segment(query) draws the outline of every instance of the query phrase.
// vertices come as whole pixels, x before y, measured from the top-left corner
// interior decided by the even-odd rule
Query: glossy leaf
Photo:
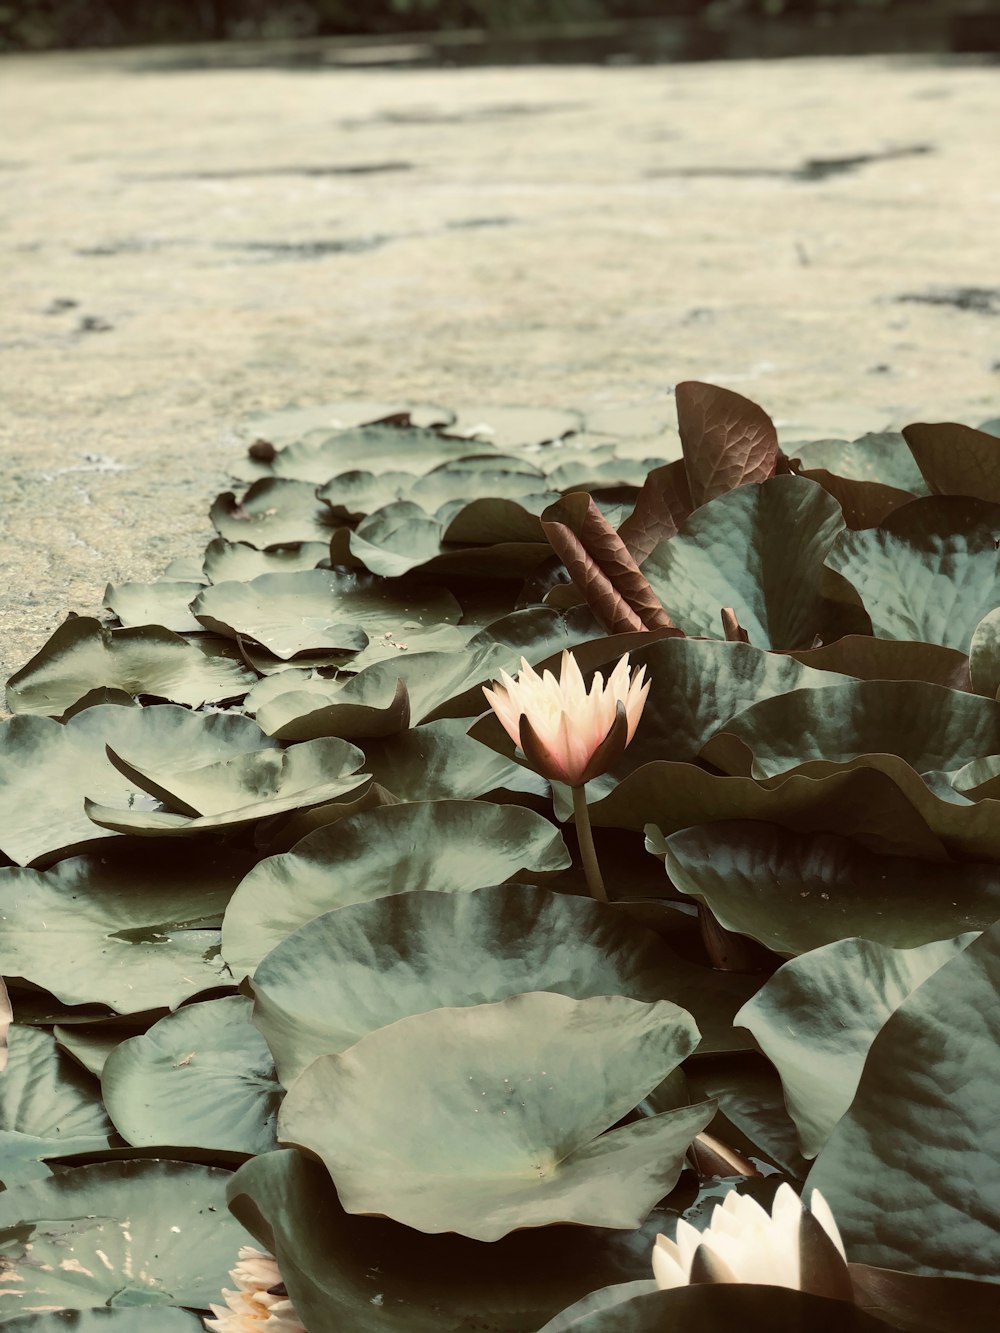
[[[17,717],[0,726],[0,848],[19,864],[36,863],[71,854],[112,835],[93,823],[84,811],[85,796],[104,804],[153,808],[153,800],[119,773],[107,758],[106,747],[128,753],[138,767],[151,760],[168,769],[175,761],[192,767],[224,757],[267,748],[273,744],[250,719],[236,715],[200,715],[178,706],[164,705],[146,709],[99,704],[74,715],[64,725],[39,716]]]
[[[825,610],[821,586],[823,562],[844,524],[838,504],[819,487],[803,478],[780,476],[756,486],[745,486],[720,496],[693,513],[676,536],[658,545],[645,561],[642,570],[675,623],[689,635],[722,638],[721,608],[731,607],[756,647],[787,649],[808,647],[824,626]],[[790,568],[797,572],[794,581],[787,578]]]
[[[322,738],[283,750],[260,750],[201,767],[151,772],[132,763],[108,747],[108,758],[126,777],[161,803],[161,809],[135,810],[86,801],[85,808],[90,818],[100,826],[141,836],[185,836],[229,829],[293,811],[360,797],[368,776],[357,771],[363,762],[363,752],[339,739]]]
[[[207,702],[213,703],[242,698],[257,679],[225,643],[207,637],[187,640],[155,624],[136,629],[107,630],[96,619],[80,617],[64,621],[44,646],[7,684],[8,707],[15,713],[62,714],[91,691],[100,688],[119,690],[133,696],[150,696],[196,708]]]
[[[333,908],[404,892],[430,888],[442,892],[461,892],[523,876],[528,878],[565,868],[570,860],[561,836],[552,824],[530,810],[465,801],[434,801],[385,806],[355,815],[308,835],[291,852],[262,860],[241,883],[228,908],[224,925],[224,956],[235,974],[250,973],[271,949],[301,924]]]
[[[219,924],[227,901],[246,866],[246,858],[201,847],[196,854],[146,843],[147,850],[132,857],[126,844],[118,854],[67,859],[47,873],[28,869],[0,869],[0,914],[3,918],[3,966],[8,975],[23,977],[72,1005],[99,1003],[125,1014],[173,1006],[199,992],[232,982],[219,953]]]
[[[255,482],[240,500],[231,491],[219,495],[211,507],[210,516],[213,525],[221,538],[231,543],[244,543],[259,549],[327,541],[338,523],[327,506],[317,499],[314,483],[271,476]]]
[[[481,888],[467,894],[421,891],[355,904],[314,918],[287,937],[260,964],[253,976],[254,1022],[268,1040],[283,1082],[289,1084],[317,1055],[342,1051],[368,1033],[404,1017],[437,1008],[490,1003],[527,991],[550,991],[580,999],[595,995],[624,995],[647,1001],[669,998],[680,1004],[699,969],[677,957],[660,938],[629,917],[587,899],[565,896],[529,885],[510,884]]]
[[[448,591],[409,590],[402,594],[372,579],[322,569],[262,575],[247,583],[223,582],[203,591],[192,607],[201,623],[221,633],[249,635],[278,657],[287,660],[300,654],[325,650],[354,652],[365,647],[371,636],[388,632],[404,639],[409,628],[459,620],[461,610]]]
[[[168,1161],[138,1160],[83,1166],[0,1193],[0,1235],[8,1231],[14,1244],[8,1255],[10,1264],[0,1294],[0,1318],[64,1308],[180,1306],[204,1308],[219,1296],[243,1239],[242,1229],[225,1211],[225,1189],[229,1173],[220,1169]]]
[[[109,1113],[123,1139],[133,1146],[151,1146],[165,1143],[252,1154],[267,1151],[276,1146],[274,1129],[281,1092],[267,1045],[250,1021],[250,1002],[238,995],[187,1006],[160,1020],[144,1034],[126,1039],[111,1052],[103,1069],[102,1090]]]
[[[343,1210],[325,1167],[295,1151],[285,1150],[258,1156],[239,1169],[229,1187],[230,1206],[259,1242],[276,1254],[296,1310],[313,1333],[449,1333],[466,1333],[471,1324],[487,1324],[492,1333],[534,1333],[546,1319],[593,1287],[647,1273],[655,1231],[670,1225],[658,1211],[640,1231],[628,1233],[576,1226],[524,1230],[487,1245],[454,1234],[426,1235],[387,1219],[353,1216]]]
[[[49,1171],[41,1159],[106,1147],[112,1129],[93,1082],[58,1048],[54,1038],[43,1030],[16,1025],[10,1029],[8,1062],[0,1077],[0,1180],[8,1189],[21,1181],[47,1177]]]
[[[857,935],[890,947],[910,949],[988,925],[1000,915],[1000,867],[994,865],[927,861],[913,857],[879,855],[836,833],[796,831],[765,823],[739,821],[705,825],[676,832],[666,840],[668,872],[675,887],[705,903],[725,928],[747,935],[779,953],[795,956]]]
[[[818,1157],[807,1183],[822,1190],[836,1217],[851,1257],[858,1262],[945,1276],[980,1276],[995,1280],[1000,1267],[1000,1148],[994,1090],[1000,1073],[1000,1016],[995,998],[1000,987],[1000,927],[994,925],[916,989],[890,1017],[873,1044],[853,1104]]]
[[[797,1125],[804,1156],[815,1157],[853,1100],[870,1047],[883,1026],[908,995],[976,937],[968,934],[907,949],[896,949],[864,939],[846,939],[811,951],[785,964],[738,1014],[735,1021],[748,1028],[781,1075],[786,1104]]]
[[[923,641],[967,652],[977,623],[1000,602],[1000,572],[996,559],[996,540],[1000,530],[1000,509],[981,501],[949,497],[927,497],[910,502],[889,515],[879,527],[861,532],[844,532],[834,544],[827,558],[827,565],[851,584],[870,615],[875,634],[881,638]]]
[[[368,1035],[344,1053],[317,1057],[290,1087],[279,1117],[279,1138],[317,1153],[329,1168],[346,1211],[383,1214],[427,1232],[455,1231],[479,1240],[493,1241],[520,1227],[567,1221],[621,1228],[634,1228],[677,1180],[688,1144],[712,1116],[712,1105],[685,1107],[606,1132],[690,1052],[698,1036],[687,1012],[666,1001],[648,1005],[616,995],[577,1000],[550,993],[528,993],[493,1004],[435,1010],[403,1019]],[[441,1076],[430,1085],[423,1073],[430,1059]]]

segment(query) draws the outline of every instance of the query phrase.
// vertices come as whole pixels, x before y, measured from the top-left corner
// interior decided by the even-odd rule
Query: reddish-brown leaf
[[[903,434],[913,456],[933,494],[970,496],[993,502],[1000,502],[1000,438],[962,424],[946,423],[917,423],[904,427]]]
[[[721,618],[725,637],[728,642],[737,642],[749,644],[749,635],[745,628],[738,621],[734,608],[726,607],[721,610]]]
[[[680,459],[655,469],[649,473],[637,497],[633,512],[622,524],[619,535],[637,564],[641,565],[646,558],[659,543],[675,535],[691,512],[693,508],[684,461]]]
[[[878,482],[839,477],[823,468],[801,470],[798,474],[815,481],[840,504],[848,527],[855,530],[877,527],[889,513],[916,498],[912,493]]]
[[[610,633],[673,627],[673,623],[661,604],[623,541],[586,492],[575,492],[559,500],[544,511],[540,519],[546,536],[595,615]]]
[[[675,392],[679,428],[692,502],[697,507],[744,484],[764,481],[775,474],[780,454],[775,428],[769,416],[757,404],[730,390],[697,381],[686,381],[677,385]]]

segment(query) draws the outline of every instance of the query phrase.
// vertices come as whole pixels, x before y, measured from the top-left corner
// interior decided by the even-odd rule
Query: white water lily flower
[[[512,678],[503,670],[493,688],[484,687],[484,694],[508,734],[522,750],[528,763],[547,779],[578,787],[610,768],[633,738],[650,686],[645,681],[645,666],[630,673],[627,654],[618,661],[607,682],[596,672],[588,692],[575,656],[564,650],[558,679],[548,670],[540,676],[523,657],[517,677]]]
[[[283,1281],[276,1260],[270,1255],[246,1245],[239,1250],[237,1265],[229,1272],[238,1289],[224,1289],[222,1294],[228,1308],[212,1304],[210,1308],[214,1317],[204,1320],[205,1328],[213,1333],[307,1333],[284,1290]]]
[[[804,1211],[801,1201],[786,1182],[777,1190],[770,1215],[753,1199],[734,1190],[714,1209],[709,1227],[701,1232],[682,1219],[678,1223],[675,1243],[659,1234],[652,1254],[653,1273],[659,1288],[668,1289],[689,1284],[694,1265],[696,1281],[763,1284],[813,1291],[813,1284],[802,1281],[800,1253],[800,1230]],[[808,1210],[839,1254],[841,1260],[846,1261],[846,1253],[831,1210],[818,1190],[812,1191]]]

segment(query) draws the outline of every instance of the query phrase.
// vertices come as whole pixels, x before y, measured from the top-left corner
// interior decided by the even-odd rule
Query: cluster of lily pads
[[[0,971],[0,1321],[18,1330],[196,1331],[248,1242],[276,1257],[281,1301],[310,1333],[728,1333],[728,1329],[938,1333],[995,1326],[1000,1300],[1000,425],[922,424],[853,441],[783,442],[760,407],[722,388],[688,382],[677,389],[679,432],[638,413],[489,412],[368,404],[288,411],[258,421],[237,494],[219,496],[204,560],[175,562],[157,582],[108,587],[106,619],[70,617],[7,686],[12,718],[0,727]],[[482,693],[504,671],[553,668],[568,648],[588,678],[628,656],[652,684],[633,740],[585,790],[609,902],[591,899],[575,833],[573,790],[533,772]],[[847,1248],[846,1279],[786,1286],[704,1281],[659,1291],[651,1267],[654,1237],[706,1226],[714,1207],[735,1191],[768,1207],[783,1184],[825,1196]]]

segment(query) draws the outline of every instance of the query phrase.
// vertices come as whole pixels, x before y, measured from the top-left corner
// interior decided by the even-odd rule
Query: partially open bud
[[[588,693],[577,661],[569,651],[563,651],[558,681],[548,670],[540,676],[523,657],[520,671],[514,679],[502,670],[500,682],[483,692],[510,737],[519,745],[528,764],[547,779],[579,787],[612,767],[632,740],[649,691],[644,666],[630,673],[627,654],[621,658],[606,682],[596,673]]]
[[[675,1243],[658,1235],[653,1252],[653,1273],[659,1287],[664,1289],[705,1282],[748,1283],[786,1287],[836,1299],[852,1300],[852,1290],[843,1244],[831,1212],[819,1191],[812,1192],[808,1211],[788,1184],[782,1184],[777,1192],[770,1216],[755,1200],[734,1190],[714,1209],[709,1227],[701,1232],[682,1219],[678,1224]]]
[[[205,1328],[213,1333],[307,1333],[285,1291],[276,1260],[270,1255],[245,1245],[239,1250],[238,1261],[229,1274],[236,1285],[236,1290],[223,1290],[226,1307],[211,1304],[210,1308],[214,1317],[204,1320]]]

